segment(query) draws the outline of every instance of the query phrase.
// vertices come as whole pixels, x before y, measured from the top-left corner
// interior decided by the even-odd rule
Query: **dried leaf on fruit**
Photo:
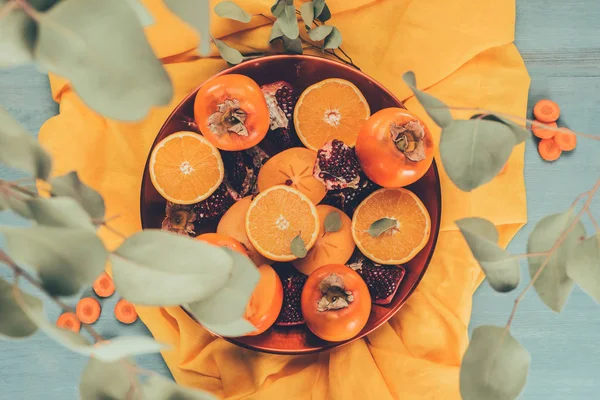
[[[397,226],[397,221],[394,219],[386,218],[382,218],[372,223],[367,232],[373,237],[378,237],[385,232]]]

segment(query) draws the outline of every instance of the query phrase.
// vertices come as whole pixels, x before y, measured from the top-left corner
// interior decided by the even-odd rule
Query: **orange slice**
[[[248,238],[257,251],[265,257],[275,261],[290,261],[297,258],[292,251],[292,241],[299,235],[308,251],[314,244],[317,239],[319,230],[319,220],[316,207],[308,197],[299,191],[289,186],[279,185],[270,188],[258,194],[249,207],[246,217],[245,227]]]
[[[292,263],[297,270],[306,275],[310,275],[315,270],[324,265],[331,264],[345,264],[351,257],[355,249],[355,245],[351,231],[351,220],[344,212],[334,207],[327,205],[318,205],[316,208],[319,215],[320,223],[320,229],[318,238],[311,250],[308,253],[306,257],[292,261]],[[326,218],[333,213],[337,213],[341,225],[337,231],[332,231],[326,232],[325,225]]]
[[[350,82],[342,79],[332,78],[320,82],[309,87],[301,94],[294,110],[294,122],[296,131],[303,144],[308,148],[316,151],[330,140],[337,139],[352,147],[356,144],[357,136],[362,126],[370,116],[369,104],[358,88]]]
[[[151,155],[149,169],[152,182],[157,191],[166,199],[177,204],[192,204],[200,202],[210,196],[222,183],[224,175],[224,167],[219,151],[207,140],[202,136],[196,133],[183,131],[171,135],[162,140],[154,149]]]
[[[301,147],[286,150],[276,155],[267,161],[265,165],[261,168],[257,179],[257,183],[259,191],[263,191],[275,185],[285,185],[290,186],[300,191],[310,198],[314,204],[318,204],[326,195],[326,189],[325,185],[313,176],[313,169],[317,156],[317,152]]]
[[[352,233],[356,244],[363,254],[376,263],[391,265],[401,264],[409,261],[423,248],[429,239],[431,226],[430,216],[421,200],[412,192],[403,188],[383,188],[374,192],[361,202],[355,211],[352,221]],[[384,218],[396,220],[396,225],[385,231],[377,237],[374,237],[368,232],[374,222],[382,220]]]

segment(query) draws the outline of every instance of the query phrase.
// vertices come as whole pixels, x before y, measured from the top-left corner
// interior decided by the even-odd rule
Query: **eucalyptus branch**
[[[596,232],[600,232],[600,226],[593,215],[590,209],[588,208],[586,211],[588,217],[592,223]]]
[[[18,4],[29,17],[31,17],[34,21],[39,22],[40,19],[39,12],[25,0],[14,0],[16,4]]]
[[[549,252],[540,252],[538,253],[525,253],[516,255],[511,258],[520,259],[535,257],[539,257],[548,256]]]
[[[6,3],[1,7],[0,8],[0,20],[1,20],[7,16],[12,10],[16,8],[17,4],[16,0],[11,0]]]

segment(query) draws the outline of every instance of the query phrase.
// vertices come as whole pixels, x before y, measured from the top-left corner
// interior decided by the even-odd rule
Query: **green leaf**
[[[287,4],[287,0],[276,0],[275,4],[271,7],[271,11],[273,15],[277,18],[279,18],[285,14],[285,8]]]
[[[27,172],[40,179],[47,179],[50,173],[52,164],[50,156],[46,152],[40,145],[38,141],[23,128],[4,108],[0,107],[0,164],[4,164],[8,166],[20,169]]]
[[[82,400],[116,400],[127,399],[130,392],[132,378],[137,385],[137,379],[136,374],[132,372],[133,366],[130,362],[122,361],[106,363],[93,358],[90,358],[82,373],[79,388],[80,395]],[[128,398],[134,398],[133,396]]]
[[[534,284],[536,291],[544,303],[553,310],[557,312],[561,311],[574,285],[573,281],[567,274],[567,261],[571,256],[582,238],[586,235],[584,225],[579,220],[562,243],[553,253],[543,271]],[[528,253],[541,253],[548,252],[574,221],[574,216],[572,210],[567,212],[548,216],[539,221],[528,238]],[[529,271],[532,278],[546,260],[546,256],[529,257]]]
[[[333,26],[329,25],[321,25],[316,28],[312,29],[308,32],[308,34],[311,40],[316,41],[320,41],[324,39],[332,32],[333,28]]]
[[[56,196],[67,196],[76,200],[87,212],[91,217],[99,219],[105,217],[105,205],[102,196],[97,192],[82,182],[78,176],[77,172],[73,171],[68,174],[51,179],[50,182],[52,186],[52,194]]]
[[[17,302],[13,294],[13,285],[0,277],[0,315],[3,315],[0,319],[0,338],[22,338],[30,336],[38,330],[37,326],[24,312]],[[42,300],[21,291],[22,300],[27,303],[30,308],[42,310]]]
[[[143,398],[146,400],[163,400],[167,399],[172,400],[217,400],[217,398],[210,393],[178,385],[174,382],[159,375],[153,374],[148,379],[143,386]]]
[[[591,297],[600,304],[600,232],[589,238],[579,244],[571,254],[567,261],[567,275]]]
[[[494,114],[482,115],[484,114],[475,114],[469,119],[475,119],[479,118],[490,121],[494,121],[505,125],[509,127],[513,133],[517,144],[522,143],[529,135],[529,131],[525,128],[508,119],[502,117]]]
[[[330,34],[325,38],[324,45],[324,49],[335,49],[339,47],[342,43],[342,37],[341,33],[338,29],[334,27]]]
[[[113,362],[131,356],[157,353],[169,347],[156,341],[150,337],[144,336],[120,336],[105,342],[100,342],[90,348],[89,355],[94,357],[99,360],[105,362]]]
[[[315,18],[316,18],[320,17],[321,13],[322,13],[326,6],[325,0],[313,0],[314,8],[314,14]]]
[[[491,326],[478,326],[473,332],[471,341],[463,358],[460,370],[460,392],[463,400],[507,400],[516,399],[525,386],[530,364],[530,357],[526,349],[503,327]]]
[[[509,253],[497,246],[498,234],[493,224],[490,222],[480,218],[467,218],[467,219],[456,221],[456,223],[468,244],[473,255],[478,262],[485,273],[490,286],[495,290],[502,293],[511,291],[518,286],[520,279],[520,265],[518,260]]]
[[[283,32],[279,26],[278,22],[276,20],[272,27],[269,40],[269,43],[273,42],[273,40],[274,40],[283,36],[284,36]]]
[[[252,17],[248,13],[235,3],[231,1],[222,1],[215,6],[214,10],[217,15],[223,18],[226,18],[246,23],[250,22]]]
[[[40,15],[38,39],[34,53],[36,61],[44,68],[68,79],[77,93],[90,108],[110,118],[130,121],[144,118],[152,107],[166,105],[172,100],[173,90],[170,78],[147,41],[143,29],[135,13],[128,3],[121,0],[65,0],[58,3],[47,12]]]
[[[324,22],[328,21],[331,17],[332,16],[329,8],[327,4],[325,4],[322,11],[317,18],[320,21],[324,23]]]
[[[378,237],[385,232],[397,226],[398,222],[394,219],[386,218],[382,218],[372,223],[367,232],[373,237]]]
[[[341,229],[342,225],[342,223],[340,215],[338,211],[333,211],[327,215],[324,221],[324,224],[325,232],[337,232]]]
[[[141,0],[124,0],[130,5],[132,9],[135,13],[141,25],[146,26],[154,25],[155,21],[152,15],[146,7],[142,4]]]
[[[18,198],[12,195],[5,196],[0,192],[0,210],[9,209],[21,216],[28,219],[32,219],[33,217],[29,208],[27,201],[30,197],[25,197],[24,194],[22,200],[20,193]]]
[[[417,99],[435,123],[442,128],[450,126],[453,121],[449,108],[442,102],[433,96],[418,89],[414,72],[408,71],[403,76],[404,81],[414,93]]]
[[[475,120],[457,120],[442,129],[440,145],[441,158],[447,174],[457,187],[464,191],[470,191],[492,180],[500,171],[507,161],[515,144],[515,139],[511,130],[505,125],[485,120],[477,119]]]
[[[204,322],[199,320],[203,327],[208,330],[216,334],[226,337],[236,337],[243,336],[256,331],[256,327],[246,320],[247,319],[240,318],[232,322],[221,324],[217,324]],[[194,312],[190,310],[193,313]]]
[[[114,253],[111,257],[113,277],[117,291],[126,299],[136,304],[165,306],[182,304],[204,299],[212,295],[225,285],[233,268],[233,259],[225,249],[201,241],[159,230],[144,230],[128,238]]]
[[[314,8],[313,3],[314,2],[310,1],[303,4],[302,4],[300,8],[301,16],[305,24],[309,27],[312,25],[314,18]]]
[[[196,30],[200,36],[200,42],[199,51],[201,55],[206,56],[210,53],[210,18],[209,20],[210,12],[209,0],[164,0],[164,4],[174,13],[186,23]]]
[[[210,326],[214,329],[243,320],[247,305],[258,282],[260,275],[256,266],[249,258],[237,252],[227,248],[223,249],[233,258],[233,266],[229,279],[225,285],[221,287],[211,296],[199,301],[191,302],[189,308],[197,318],[201,324]],[[220,335],[229,336],[231,332],[222,331],[213,331]],[[248,333],[254,331],[254,326],[253,328]]]
[[[223,41],[213,38],[213,40],[222,58],[230,64],[236,65],[243,61],[243,56],[238,50],[233,48],[229,46]]]
[[[285,36],[282,37],[283,41],[286,52],[294,54],[302,54],[303,52],[302,42],[301,42],[300,38],[297,38],[292,40],[288,38]]]
[[[87,213],[76,200],[69,197],[63,197],[43,198],[39,197],[27,201],[28,206],[31,213],[36,222],[40,225],[56,227],[62,227],[81,228],[95,231],[96,228],[91,221],[90,217]]]
[[[299,29],[297,20],[295,12],[295,7],[292,5],[285,6],[285,11],[283,15],[277,19],[279,22],[279,26],[283,32],[285,36],[292,40],[298,38],[299,34]]]
[[[40,279],[45,290],[53,296],[68,296],[76,294],[82,286],[89,286],[105,268],[108,253],[99,238],[90,230],[78,228],[63,228],[40,226],[36,226],[28,228],[0,227],[0,232],[5,235],[7,246],[7,252],[17,263],[29,265],[37,270]]]
[[[305,244],[299,233],[292,241],[291,244],[291,253],[298,258],[305,258],[308,252],[305,246]]]

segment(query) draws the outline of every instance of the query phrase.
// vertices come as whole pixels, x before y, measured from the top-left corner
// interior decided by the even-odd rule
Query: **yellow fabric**
[[[261,354],[243,349],[211,336],[178,308],[138,308],[141,318],[158,340],[171,344],[174,348],[163,355],[176,380],[183,384],[212,391],[221,397],[259,399],[459,399],[458,378],[460,361],[468,342],[467,330],[473,293],[484,277],[452,221],[469,216],[484,216],[497,224],[504,246],[527,220],[523,172],[524,144],[515,149],[506,171],[491,183],[470,193],[460,192],[441,170],[443,197],[442,230],[434,257],[422,282],[406,304],[394,318],[367,338],[328,352],[298,357]],[[453,106],[482,107],[521,116],[525,115],[529,78],[521,57],[513,44],[515,13],[515,0],[477,0],[328,0],[333,16],[331,23],[339,28],[344,38],[343,48],[365,72],[381,82],[401,99],[407,99],[406,106],[431,123],[400,78],[409,69],[415,71],[419,85]],[[147,35],[156,54],[163,60],[175,86],[175,96],[169,106],[153,109],[148,117],[138,123],[123,123],[105,119],[86,108],[66,81],[54,76],[50,79],[54,97],[60,104],[60,114],[47,122],[40,131],[40,139],[55,159],[54,175],[76,169],[84,181],[102,193],[106,200],[108,215],[121,215],[112,225],[126,235],[140,230],[139,207],[140,180],[149,149],[161,124],[180,100],[206,79],[227,66],[213,53],[213,58],[199,58],[194,50],[199,40],[192,30],[171,14],[159,0],[145,0],[157,23],[147,29]],[[241,49],[256,50],[265,48],[270,29],[262,17],[255,17],[250,27],[213,16],[211,32]],[[272,0],[235,0],[250,13],[268,13]],[[102,232],[110,248],[118,245],[120,238],[108,232]],[[432,132],[439,137],[439,129],[431,122]]]

